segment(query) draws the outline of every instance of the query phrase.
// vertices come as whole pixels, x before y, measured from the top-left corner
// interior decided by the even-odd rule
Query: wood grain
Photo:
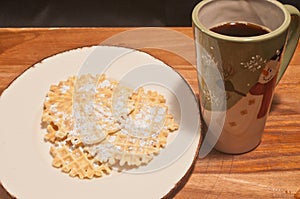
[[[181,185],[181,189],[176,190],[175,199],[222,198],[222,199],[243,198],[299,198],[300,180],[300,56],[300,46],[298,45],[296,52],[283,78],[277,87],[261,144],[254,151],[241,155],[227,155],[213,150],[205,159],[197,159],[192,173],[186,183]],[[196,94],[198,94],[197,83],[197,78],[194,60],[190,61],[196,56],[192,46],[183,46],[182,42],[189,43],[193,36],[192,28],[170,28],[157,30],[161,34],[153,34],[148,39],[143,35],[134,39],[123,33],[138,30],[134,28],[26,28],[22,29],[14,28],[8,28],[0,29],[0,95],[10,83],[29,67],[45,58],[64,51],[80,47],[95,45],[102,43],[135,47],[149,53],[175,68],[187,81],[191,86]],[[184,57],[173,51],[167,50],[158,44],[168,42],[168,49],[183,49]],[[178,37],[165,38],[165,31],[179,33]],[[0,193],[0,199],[9,198],[2,189]],[[154,30],[150,28],[144,32],[146,34]],[[153,48],[156,44],[159,48]],[[117,38],[116,41],[110,38]]]

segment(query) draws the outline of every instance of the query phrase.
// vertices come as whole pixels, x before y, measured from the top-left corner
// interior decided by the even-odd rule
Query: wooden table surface
[[[213,150],[206,158],[196,160],[192,173],[186,181],[180,183],[177,189],[173,194],[174,198],[204,199],[261,198],[300,198],[300,45],[298,45],[296,52],[283,78],[277,87],[261,144],[254,151],[241,155],[227,155]],[[102,44],[128,46],[145,51],[160,59],[181,73],[192,87],[197,95],[198,94],[194,55],[194,49],[192,40],[193,36],[192,27],[184,28],[56,28],[6,28],[0,29],[0,94],[7,88],[12,81],[28,68],[45,58],[64,51],[80,47]],[[0,189],[0,199],[10,198],[4,191]]]

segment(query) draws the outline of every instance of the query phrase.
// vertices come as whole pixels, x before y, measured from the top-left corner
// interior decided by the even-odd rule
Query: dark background
[[[72,27],[82,27],[91,26],[95,27],[120,26],[126,27],[141,26],[191,26],[191,14],[193,7],[201,0],[79,0],[18,0],[0,0],[0,27],[59,27],[63,26]],[[294,5],[300,9],[300,0],[279,0],[283,3],[286,3]]]

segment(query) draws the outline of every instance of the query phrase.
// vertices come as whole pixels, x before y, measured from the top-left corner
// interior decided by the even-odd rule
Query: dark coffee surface
[[[210,29],[211,31],[224,35],[231,36],[242,37],[257,36],[265,34],[269,32],[268,30],[258,25],[253,24],[249,23],[237,22],[229,22],[231,23],[226,23],[219,26],[214,27]]]

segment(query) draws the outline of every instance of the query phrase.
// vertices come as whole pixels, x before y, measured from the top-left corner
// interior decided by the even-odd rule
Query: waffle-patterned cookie
[[[62,146],[51,147],[50,152],[53,157],[53,163],[52,161],[53,166],[57,168],[61,168],[62,171],[68,173],[71,177],[75,177],[77,176],[81,179],[88,178],[90,179],[94,177],[100,177],[111,172],[111,169],[107,165],[99,163],[100,162],[95,163],[93,158],[91,158],[88,154],[83,152],[81,148],[77,148],[73,149],[66,145],[60,145]]]
[[[75,77],[69,77],[66,81],[62,81],[57,85],[52,85],[46,97],[44,104],[44,110],[42,118],[42,122],[46,124],[48,132],[45,136],[45,140],[49,141],[53,143],[58,140],[64,139],[73,128],[72,109],[72,100],[74,88]]]
[[[90,94],[88,88],[92,88],[90,81],[91,82],[96,82],[96,84],[101,86],[102,80],[105,81],[104,77],[97,79],[89,74],[78,78],[71,77],[65,81],[61,81],[58,85],[52,85],[46,97],[44,104],[44,110],[42,120],[47,125],[47,132],[45,135],[45,140],[50,142],[54,145],[50,148],[50,152],[53,157],[53,166],[59,168],[73,177],[77,176],[82,179],[83,178],[101,177],[104,174],[108,174],[110,171],[110,167],[98,161],[96,163],[92,156],[86,152],[83,152],[83,144],[81,134],[76,130],[74,125],[76,117],[73,116],[76,114],[76,106],[74,109],[74,101],[79,100],[82,101],[77,101],[77,105],[81,104],[80,108],[84,107],[90,100],[86,97]],[[99,131],[90,131],[89,137],[90,137],[94,140],[96,139],[92,137]],[[104,136],[100,135],[102,140],[106,138],[106,133]],[[86,122],[87,118],[83,118],[82,122]],[[81,111],[88,114],[87,110]],[[95,100],[90,96],[91,100]]]
[[[137,89],[139,90],[130,97],[134,105],[134,109],[129,113],[123,121],[122,128],[121,130],[113,134],[108,135],[105,141],[98,144],[86,147],[87,149],[95,158],[101,162],[107,162],[111,165],[115,165],[117,163],[121,166],[126,164],[130,166],[139,166],[148,162],[153,159],[154,155],[158,154],[161,149],[166,146],[167,138],[169,133],[179,128],[178,127],[171,114],[167,114],[167,107],[165,104],[165,99],[155,92],[149,92],[145,93],[143,89]]]
[[[91,145],[99,143],[105,139],[107,135],[116,132],[121,129],[119,118],[114,115],[113,106],[113,100],[121,101],[118,99],[122,99],[126,97],[125,93],[123,88],[120,93],[117,91],[119,87],[117,81],[110,81],[106,79],[104,75],[98,76],[84,75],[86,76],[79,77],[75,85],[75,91],[73,95],[73,105],[74,125],[74,129],[84,144]],[[123,111],[122,113],[127,114],[127,111]],[[121,110],[120,108],[117,110]]]

